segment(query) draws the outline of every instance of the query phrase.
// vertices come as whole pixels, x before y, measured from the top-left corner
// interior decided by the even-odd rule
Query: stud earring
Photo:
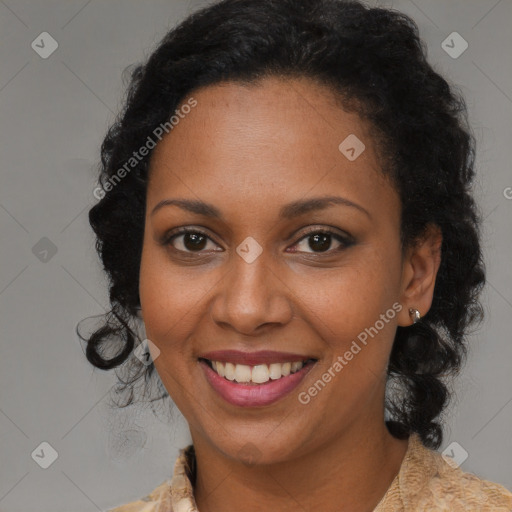
[[[413,324],[417,323],[420,319],[421,317],[420,313],[417,309],[411,308],[409,310],[409,314],[412,318],[413,316]]]

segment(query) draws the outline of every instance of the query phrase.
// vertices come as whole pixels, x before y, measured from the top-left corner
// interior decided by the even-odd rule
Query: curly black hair
[[[451,396],[448,378],[458,373],[465,358],[468,328],[483,319],[483,309],[478,298],[486,278],[480,243],[481,215],[471,193],[474,170],[475,140],[468,125],[465,99],[427,63],[426,50],[415,22],[403,13],[383,8],[371,8],[357,1],[329,0],[223,0],[198,10],[169,32],[145,62],[133,68],[123,110],[109,130],[102,144],[100,172],[101,200],[90,209],[89,221],[97,237],[96,248],[108,276],[111,308],[103,317],[102,325],[85,338],[86,356],[93,366],[105,370],[120,367],[130,374],[121,381],[120,391],[131,390],[125,406],[134,401],[133,385],[143,377],[147,384],[154,371],[154,365],[144,366],[132,353],[141,341],[136,328],[140,306],[138,287],[143,236],[148,168],[152,150],[114,186],[111,181],[138,148],[142,148],[157,126],[163,125],[195,89],[224,81],[255,83],[266,77],[307,77],[327,86],[338,95],[345,110],[355,112],[369,121],[382,163],[382,172],[398,191],[402,203],[401,242],[403,251],[418,241],[430,225],[440,226],[442,233],[441,259],[431,309],[419,322],[407,327],[398,326],[388,366],[387,423],[390,433],[402,439],[416,431],[426,447],[437,448],[443,443],[442,414]],[[169,397],[158,378],[159,399]]]

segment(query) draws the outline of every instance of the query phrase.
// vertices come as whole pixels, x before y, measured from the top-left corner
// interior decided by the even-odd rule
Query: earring
[[[417,323],[420,319],[421,317],[420,313],[417,309],[411,308],[409,310],[409,315],[413,317],[413,324]]]

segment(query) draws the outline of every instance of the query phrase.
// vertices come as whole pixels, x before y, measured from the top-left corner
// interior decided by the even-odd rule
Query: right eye
[[[164,240],[164,245],[170,245],[178,251],[189,253],[201,253],[207,246],[209,241],[217,247],[218,247],[205,232],[196,229],[180,228],[172,233]],[[217,250],[213,248],[210,250]]]

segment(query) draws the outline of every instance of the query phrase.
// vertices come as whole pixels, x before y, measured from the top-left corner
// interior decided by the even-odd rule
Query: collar
[[[424,483],[438,472],[439,464],[442,459],[440,455],[424,446],[417,434],[410,434],[407,450],[399,470],[387,491],[373,512],[401,512],[409,510],[417,494],[421,492]],[[171,510],[175,512],[199,512],[194,497],[193,483],[195,482],[195,456],[193,444],[181,449],[175,464],[172,478],[170,482],[170,498]],[[407,488],[407,493],[403,492]]]

